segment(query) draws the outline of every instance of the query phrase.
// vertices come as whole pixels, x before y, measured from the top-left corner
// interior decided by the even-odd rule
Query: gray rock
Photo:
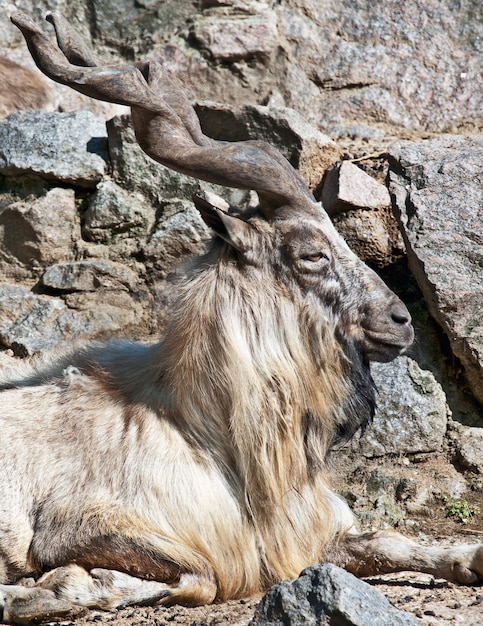
[[[367,457],[376,457],[388,454],[406,454],[441,450],[446,432],[448,412],[445,394],[431,373],[420,369],[416,362],[407,357],[400,357],[393,362],[386,364],[372,363],[371,368],[378,392],[377,401],[377,409],[374,421],[367,429],[357,445],[360,452]]]
[[[41,282],[44,287],[61,291],[94,291],[98,289],[103,289],[127,291],[134,289],[138,279],[137,274],[124,265],[110,261],[99,260],[93,261],[79,261],[71,263],[55,264],[48,268],[42,277]]]
[[[195,255],[200,254],[206,249],[206,245],[211,239],[212,233],[203,221],[191,202],[183,201],[177,201],[165,206],[163,217],[157,225],[145,246],[143,250],[147,265],[156,269],[158,278],[165,278],[183,262]]]
[[[377,590],[346,571],[332,564],[319,564],[305,569],[296,580],[288,580],[272,587],[262,599],[249,626],[369,626],[416,626],[417,622],[411,615],[397,609]]]
[[[43,196],[33,199],[28,199],[11,204],[0,213],[0,249],[7,255],[27,266],[45,266],[57,260],[70,260],[74,258],[73,243],[80,238],[80,221],[77,213],[74,190],[70,189],[55,188],[46,192]]]
[[[456,457],[459,464],[473,472],[483,476],[483,428],[473,427],[466,427],[459,425],[457,437],[455,437]]]
[[[436,0],[408,0],[397,12],[369,2],[356,5],[350,0],[343,0],[328,7],[315,0],[281,3],[277,8],[280,32],[288,49],[284,93],[287,105],[297,109],[309,120],[330,134],[345,125],[349,129],[355,122],[377,127],[429,128],[442,131],[456,124],[474,127],[481,123],[482,92],[474,89],[479,81],[482,4],[477,0],[467,0],[457,11],[453,2]]]
[[[133,236],[146,236],[154,223],[154,210],[140,194],[134,192],[128,193],[112,181],[104,180],[98,185],[96,190],[89,200],[89,206],[83,217],[83,234],[91,241],[109,244],[120,237]]]
[[[11,113],[0,125],[0,173],[9,176],[17,176],[21,174],[36,174],[46,179],[59,181],[81,187],[95,187],[105,173],[107,156],[106,149],[106,126],[90,112],[84,111],[73,113],[51,113],[36,111],[32,112]]]
[[[326,170],[341,158],[341,150],[331,139],[306,122],[302,116],[293,109],[283,108],[274,108],[252,105],[235,106],[218,104],[211,102],[200,102],[195,106],[204,132],[212,138],[229,141],[264,140],[277,148],[292,164],[309,187],[313,189],[319,184]]]
[[[483,248],[483,135],[470,137],[447,135],[420,144],[401,142],[391,147],[390,189],[406,245],[410,267],[426,299],[430,312],[448,336],[453,351],[463,364],[469,384],[476,398],[483,404],[483,282],[482,278]]]
[[[332,216],[338,213],[355,208],[372,209],[383,208],[389,206],[391,202],[389,193],[386,187],[367,174],[353,163],[347,160],[339,163],[327,173],[322,189],[321,200],[327,212]]]
[[[96,338],[130,328],[139,326],[142,319],[142,307],[126,293],[102,292],[97,299],[94,294],[88,294],[88,299],[70,302],[79,310],[70,309],[60,298],[50,297],[34,294],[22,286],[0,283],[0,343],[12,349],[16,355],[26,356],[47,350],[59,345],[71,343],[75,340]]]
[[[65,313],[67,309],[63,301],[57,298],[50,298],[33,294],[23,287],[0,283],[0,342],[7,347],[12,347],[15,353],[21,356],[31,355],[49,348],[58,342],[49,335],[48,329],[60,315]]]

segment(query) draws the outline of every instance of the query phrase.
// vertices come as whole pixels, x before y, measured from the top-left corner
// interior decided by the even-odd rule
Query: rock
[[[94,12],[84,0],[49,0],[48,4],[24,0],[22,9],[40,22],[46,9],[63,13],[104,58],[141,59],[175,46],[185,55],[186,69],[181,72],[186,83],[192,87],[197,97],[233,102],[265,103],[277,91],[286,105],[297,110],[313,125],[334,137],[359,137],[378,142],[387,134],[400,134],[400,129],[447,131],[453,127],[473,131],[481,123],[482,99],[477,88],[480,72],[481,4],[480,0],[466,0],[457,10],[450,0],[409,0],[402,6],[390,4],[384,11],[377,3],[354,3],[350,0],[342,0],[328,7],[317,0],[305,0],[233,2],[229,0],[194,3],[190,0],[173,2],[121,0],[115,3],[97,2]],[[0,46],[24,47],[19,30],[4,20],[0,41]],[[7,0],[1,0],[5,15],[10,11]],[[191,71],[192,63],[201,66],[203,71]],[[200,44],[210,53],[203,56],[199,51]]]
[[[337,230],[344,238],[352,250],[363,260],[380,269],[391,265],[405,256],[404,245],[395,219],[390,208],[370,210],[350,210],[333,217],[333,222]]]
[[[446,135],[420,144],[403,142],[393,145],[390,150],[390,190],[407,249],[409,265],[424,295],[431,313],[447,335],[453,352],[462,361],[469,385],[476,398],[483,404],[483,282],[482,277],[483,207],[483,135],[469,137]]]
[[[272,11],[263,11],[257,15],[225,17],[217,17],[212,15],[196,20],[193,26],[193,36],[200,47],[208,51],[214,60],[224,62],[231,62],[262,55],[269,56],[278,45],[278,36],[276,16]]]
[[[95,187],[105,173],[107,156],[105,139],[106,135],[105,125],[87,110],[74,113],[50,113],[37,111],[31,112],[12,113],[0,125],[0,173],[9,176],[17,176],[21,174],[35,174],[49,180],[53,180],[81,187]]]
[[[273,586],[265,595],[257,607],[250,626],[368,626],[416,626],[417,622],[411,615],[397,609],[378,591],[367,583],[360,580],[346,571],[332,564],[318,564],[305,569],[296,580],[289,580]]]
[[[312,123],[332,136],[342,136],[341,128],[345,125],[347,137],[352,134],[352,128],[358,124],[386,129],[392,126],[398,134],[401,128],[446,130],[453,125],[476,127],[481,124],[482,94],[474,92],[479,80],[479,39],[481,35],[481,3],[477,0],[469,0],[456,12],[452,2],[436,0],[410,0],[392,11],[393,3],[384,10],[375,3],[354,4],[351,0],[343,0],[326,8],[317,0],[300,0],[281,3],[276,9],[281,37],[286,49],[287,61],[284,79],[279,81],[287,105],[297,109]]]
[[[213,138],[227,141],[264,140],[277,148],[293,165],[309,187],[313,189],[319,184],[325,171],[341,158],[341,150],[331,139],[306,122],[301,115],[292,109],[285,108],[279,109],[253,105],[234,106],[217,104],[210,102],[201,102],[196,105],[196,110],[201,122],[204,133]]]
[[[376,457],[388,454],[408,454],[441,450],[446,432],[448,411],[445,394],[431,373],[420,369],[416,362],[407,357],[400,357],[394,361],[386,364],[372,363],[371,368],[376,386],[378,390],[376,415],[373,422],[367,429],[357,444],[358,451],[368,457]]]
[[[473,472],[483,476],[483,428],[459,426],[457,438],[455,438],[456,456],[457,462],[465,468]]]
[[[0,119],[15,111],[36,110],[53,110],[55,107],[55,96],[49,88],[49,85],[39,72],[35,72],[0,55],[0,83],[2,87],[0,94]]]
[[[110,261],[80,261],[71,263],[55,264],[48,268],[42,277],[41,282],[44,287],[60,291],[94,291],[101,288],[105,289],[126,291],[133,290],[138,280],[137,274],[124,265]]]
[[[391,201],[389,193],[386,187],[367,174],[353,163],[345,160],[333,167],[327,174],[324,180],[321,196],[321,200],[326,211],[331,216],[341,212],[356,208],[369,209],[377,209],[390,206]]]
[[[157,225],[143,250],[147,265],[156,268],[158,278],[165,278],[177,268],[181,262],[186,261],[194,255],[200,254],[206,249],[207,243],[212,239],[212,233],[203,221],[191,202],[183,201],[171,202],[165,207],[162,219]]]
[[[124,331],[130,328],[139,327],[142,320],[142,308],[127,293],[109,292],[99,292],[99,298],[94,294],[89,294],[87,299],[73,298],[69,304],[80,310],[73,310],[66,305],[62,299],[34,294],[22,286],[0,283],[0,343],[9,348],[18,356],[29,356],[52,348],[56,346],[83,339],[100,338],[108,334],[112,335],[119,331]]]
[[[37,199],[28,199],[11,204],[0,213],[0,250],[25,265],[32,267],[43,267],[55,261],[61,260],[72,260],[74,256],[73,243],[80,238],[80,221],[77,213],[74,189],[53,188]]]
[[[104,180],[98,185],[96,190],[89,199],[89,206],[83,217],[83,234],[88,240],[100,243],[109,244],[120,237],[133,236],[146,236],[154,223],[154,210],[139,193],[128,193],[112,181]]]

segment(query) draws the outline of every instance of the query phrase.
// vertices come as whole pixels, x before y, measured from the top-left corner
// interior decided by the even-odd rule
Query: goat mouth
[[[361,345],[362,352],[370,361],[389,362],[403,354],[412,343],[413,339],[413,334],[412,329],[407,333],[409,337],[397,338],[388,334],[365,330]]]

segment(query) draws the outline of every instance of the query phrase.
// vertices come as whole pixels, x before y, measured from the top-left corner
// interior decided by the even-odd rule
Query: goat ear
[[[210,203],[200,196],[194,195],[193,200],[196,207],[205,223],[219,236],[236,249],[241,252],[246,252],[251,246],[250,242],[252,241],[254,228],[251,224],[238,217],[230,215],[226,212]]]

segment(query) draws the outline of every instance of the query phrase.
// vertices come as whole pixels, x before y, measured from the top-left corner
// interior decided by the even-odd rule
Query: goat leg
[[[328,548],[323,558],[346,569],[359,577],[365,577],[403,571],[414,571],[428,573],[436,577],[463,584],[478,584],[483,582],[483,545],[458,545],[449,547],[431,546],[423,546],[392,530],[385,530],[358,535],[347,535],[339,539],[337,543]]]

